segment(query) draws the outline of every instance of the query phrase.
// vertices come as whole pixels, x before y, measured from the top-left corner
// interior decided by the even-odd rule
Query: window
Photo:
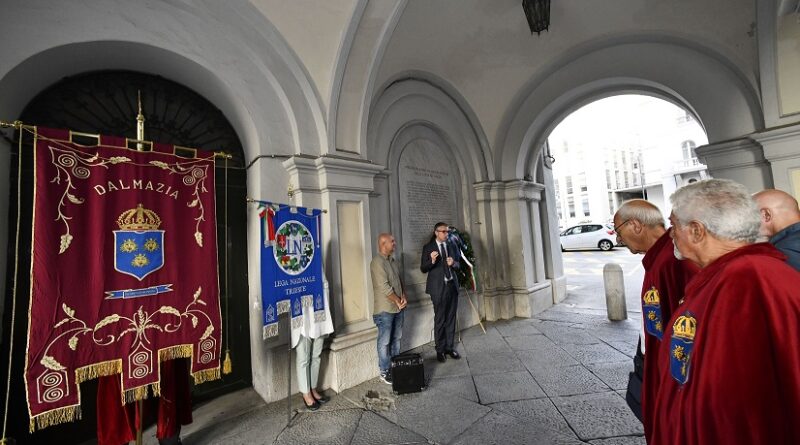
[[[565,180],[566,182],[566,190],[567,194],[571,194],[573,193],[573,189],[572,180],[571,176],[566,176]]]
[[[681,144],[682,148],[683,156],[684,160],[695,159],[697,156],[695,151],[696,145],[695,141],[690,140],[686,140]]]
[[[590,216],[589,203],[588,197],[583,195],[582,200],[582,206],[583,214],[586,216]]]
[[[611,171],[608,169],[606,169],[606,179],[607,189],[611,189],[612,188],[611,179]]]
[[[571,195],[567,200],[568,202],[569,216],[572,218],[576,217],[575,216],[575,210],[574,199]]]
[[[586,177],[585,173],[581,173],[583,174],[580,174],[578,179],[579,181],[579,187],[581,192],[586,192],[587,190]]]
[[[615,212],[614,204],[613,193],[608,193],[608,200],[609,212],[610,214],[614,214]]]

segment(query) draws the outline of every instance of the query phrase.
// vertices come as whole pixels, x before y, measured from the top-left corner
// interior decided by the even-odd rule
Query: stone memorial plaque
[[[457,197],[456,192],[458,167],[447,152],[428,140],[415,140],[406,146],[400,157],[398,172],[401,215],[402,244],[401,249],[404,261],[404,279],[408,286],[425,282],[425,275],[419,271],[422,247],[430,240],[433,231],[433,227],[437,222],[442,221],[452,225],[456,224]]]

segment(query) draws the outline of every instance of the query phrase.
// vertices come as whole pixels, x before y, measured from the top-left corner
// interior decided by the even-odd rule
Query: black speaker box
[[[392,388],[395,393],[400,394],[419,392],[425,388],[424,366],[422,357],[417,353],[408,353],[398,355],[392,358],[391,366],[392,378]]]

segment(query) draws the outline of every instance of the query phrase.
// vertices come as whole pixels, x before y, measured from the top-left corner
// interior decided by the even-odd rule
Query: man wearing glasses
[[[460,268],[458,249],[448,238],[449,231],[447,223],[440,222],[435,225],[432,240],[423,247],[420,270],[427,274],[426,291],[431,297],[434,309],[434,322],[435,344],[438,362],[444,362],[447,354],[454,359],[459,359],[460,355],[454,348],[454,342],[458,296],[458,286],[456,270]]]
[[[674,254],[674,247],[669,230],[665,228],[664,219],[659,209],[650,202],[640,199],[624,202],[613,217],[618,241],[622,240],[633,254],[644,254],[642,261],[645,272],[641,294],[645,352],[641,400],[642,420],[648,442],[653,428],[653,410],[659,379],[659,363],[657,357],[666,324],[683,297],[685,286],[698,269],[692,263],[678,260]]]

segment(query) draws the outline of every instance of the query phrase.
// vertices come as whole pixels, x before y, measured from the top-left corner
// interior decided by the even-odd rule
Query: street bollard
[[[627,313],[623,272],[620,265],[613,263],[609,263],[604,266],[603,273],[608,319],[614,321],[618,321],[627,319]]]

